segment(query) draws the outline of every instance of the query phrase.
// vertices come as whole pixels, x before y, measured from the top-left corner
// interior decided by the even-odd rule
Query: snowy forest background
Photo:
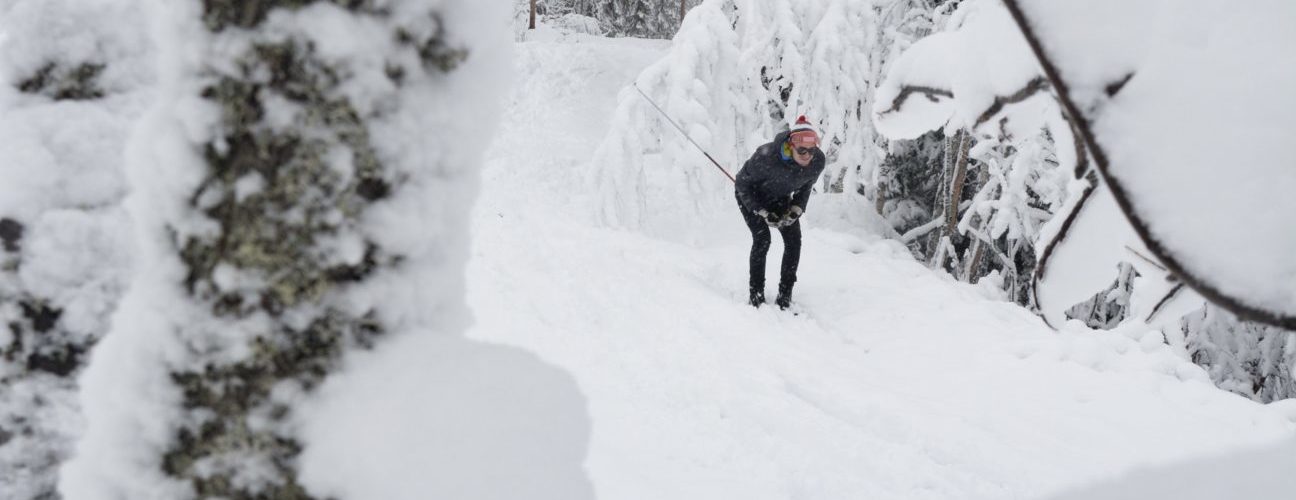
[[[488,348],[457,337],[468,322],[462,282],[476,169],[498,118],[509,42],[581,35],[673,39],[667,56],[634,80],[722,164],[734,168],[798,114],[810,116],[821,132],[829,162],[818,193],[835,229],[883,234],[905,245],[915,259],[962,282],[980,284],[1060,327],[1069,319],[1104,330],[1156,329],[1175,353],[1205,369],[1217,387],[1263,403],[1296,397],[1296,331],[1240,316],[1192,292],[1130,234],[1109,235],[1125,253],[1060,249],[1055,266],[1101,256],[1100,274],[1060,284],[1041,277],[1048,247],[1089,226],[1069,222],[1101,181],[1065,111],[1001,4],[991,0],[536,0],[539,30],[527,29],[531,2],[379,0],[361,2],[73,0],[0,0],[0,245],[0,455],[0,498],[310,498],[321,490],[348,498],[387,498],[382,480],[359,485],[329,483],[327,472],[355,465],[301,452],[305,441],[332,443],[317,454],[351,445],[327,430],[359,419],[314,423],[301,416],[366,390],[362,382],[340,388],[325,382],[348,361],[405,332],[436,334],[448,352],[484,353]],[[591,147],[592,167],[578,183],[596,208],[592,221],[673,241],[703,243],[720,234],[707,214],[732,211],[727,180],[697,161],[698,154],[630,87],[624,88],[604,141]],[[576,461],[536,471],[535,481],[589,496]],[[564,376],[526,353],[490,354],[512,364],[508,371],[571,386]],[[1254,246],[1283,249],[1289,225],[1258,229]],[[556,413],[537,421],[566,423],[583,417]],[[299,479],[299,460],[324,473]],[[323,404],[309,397],[321,390],[333,396]]]

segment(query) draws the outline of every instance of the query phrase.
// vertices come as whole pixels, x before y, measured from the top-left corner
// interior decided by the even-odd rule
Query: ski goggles
[[[813,149],[818,146],[819,140],[817,133],[811,130],[801,130],[792,133],[789,138],[789,141],[793,147],[800,149],[801,148]]]

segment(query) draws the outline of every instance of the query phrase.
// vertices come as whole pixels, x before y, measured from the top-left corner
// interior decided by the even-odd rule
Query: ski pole
[[[732,182],[736,182],[735,178],[725,169],[708,153],[699,145],[663,110],[645,93],[635,84],[633,84],[634,88],[660,113],[691,143],[701,152]]]

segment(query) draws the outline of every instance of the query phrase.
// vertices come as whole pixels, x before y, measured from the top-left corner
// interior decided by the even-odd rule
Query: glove
[[[779,227],[785,227],[796,223],[799,218],[803,213],[803,209],[799,206],[793,205],[782,218],[779,224]]]
[[[781,224],[783,217],[779,215],[771,213],[768,210],[762,209],[754,213],[764,219],[770,227],[777,227]]]

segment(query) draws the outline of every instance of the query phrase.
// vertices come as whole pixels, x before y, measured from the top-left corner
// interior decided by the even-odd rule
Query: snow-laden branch
[[[891,139],[913,139],[929,131],[944,128],[948,130],[966,129],[975,132],[977,127],[1029,100],[1047,89],[1047,82],[1006,12],[996,4],[978,3],[969,7],[963,25],[955,31],[934,34],[915,43],[897,59],[879,87],[873,110],[873,118],[881,133]],[[1010,116],[1017,131],[1038,130],[1043,124],[1038,112]]]
[[[1249,3],[1244,8],[1197,1],[1192,7],[1165,7],[1155,2],[1102,2],[1082,8],[1035,0],[1004,0],[1007,7],[1101,173],[1117,207],[1148,250],[1177,277],[1204,297],[1242,318],[1296,329],[1296,236],[1289,230],[1296,203],[1290,194],[1296,187],[1296,173],[1284,144],[1296,131],[1290,116],[1296,105],[1290,89],[1296,87],[1296,54],[1286,49],[1296,42],[1296,35],[1284,25],[1296,16],[1296,5],[1277,0]],[[1205,100],[1229,95],[1230,106],[1211,106]],[[1243,181],[1222,183],[1220,167],[1228,164],[1229,178]],[[1212,43],[1183,43],[1187,32]],[[1108,26],[1102,33],[1084,27]],[[1176,189],[1164,189],[1171,178]],[[1119,105],[1110,97],[1120,92]]]
[[[900,241],[907,244],[929,233],[934,230],[943,226],[945,217],[941,215],[920,226],[913,228],[901,235]]]

